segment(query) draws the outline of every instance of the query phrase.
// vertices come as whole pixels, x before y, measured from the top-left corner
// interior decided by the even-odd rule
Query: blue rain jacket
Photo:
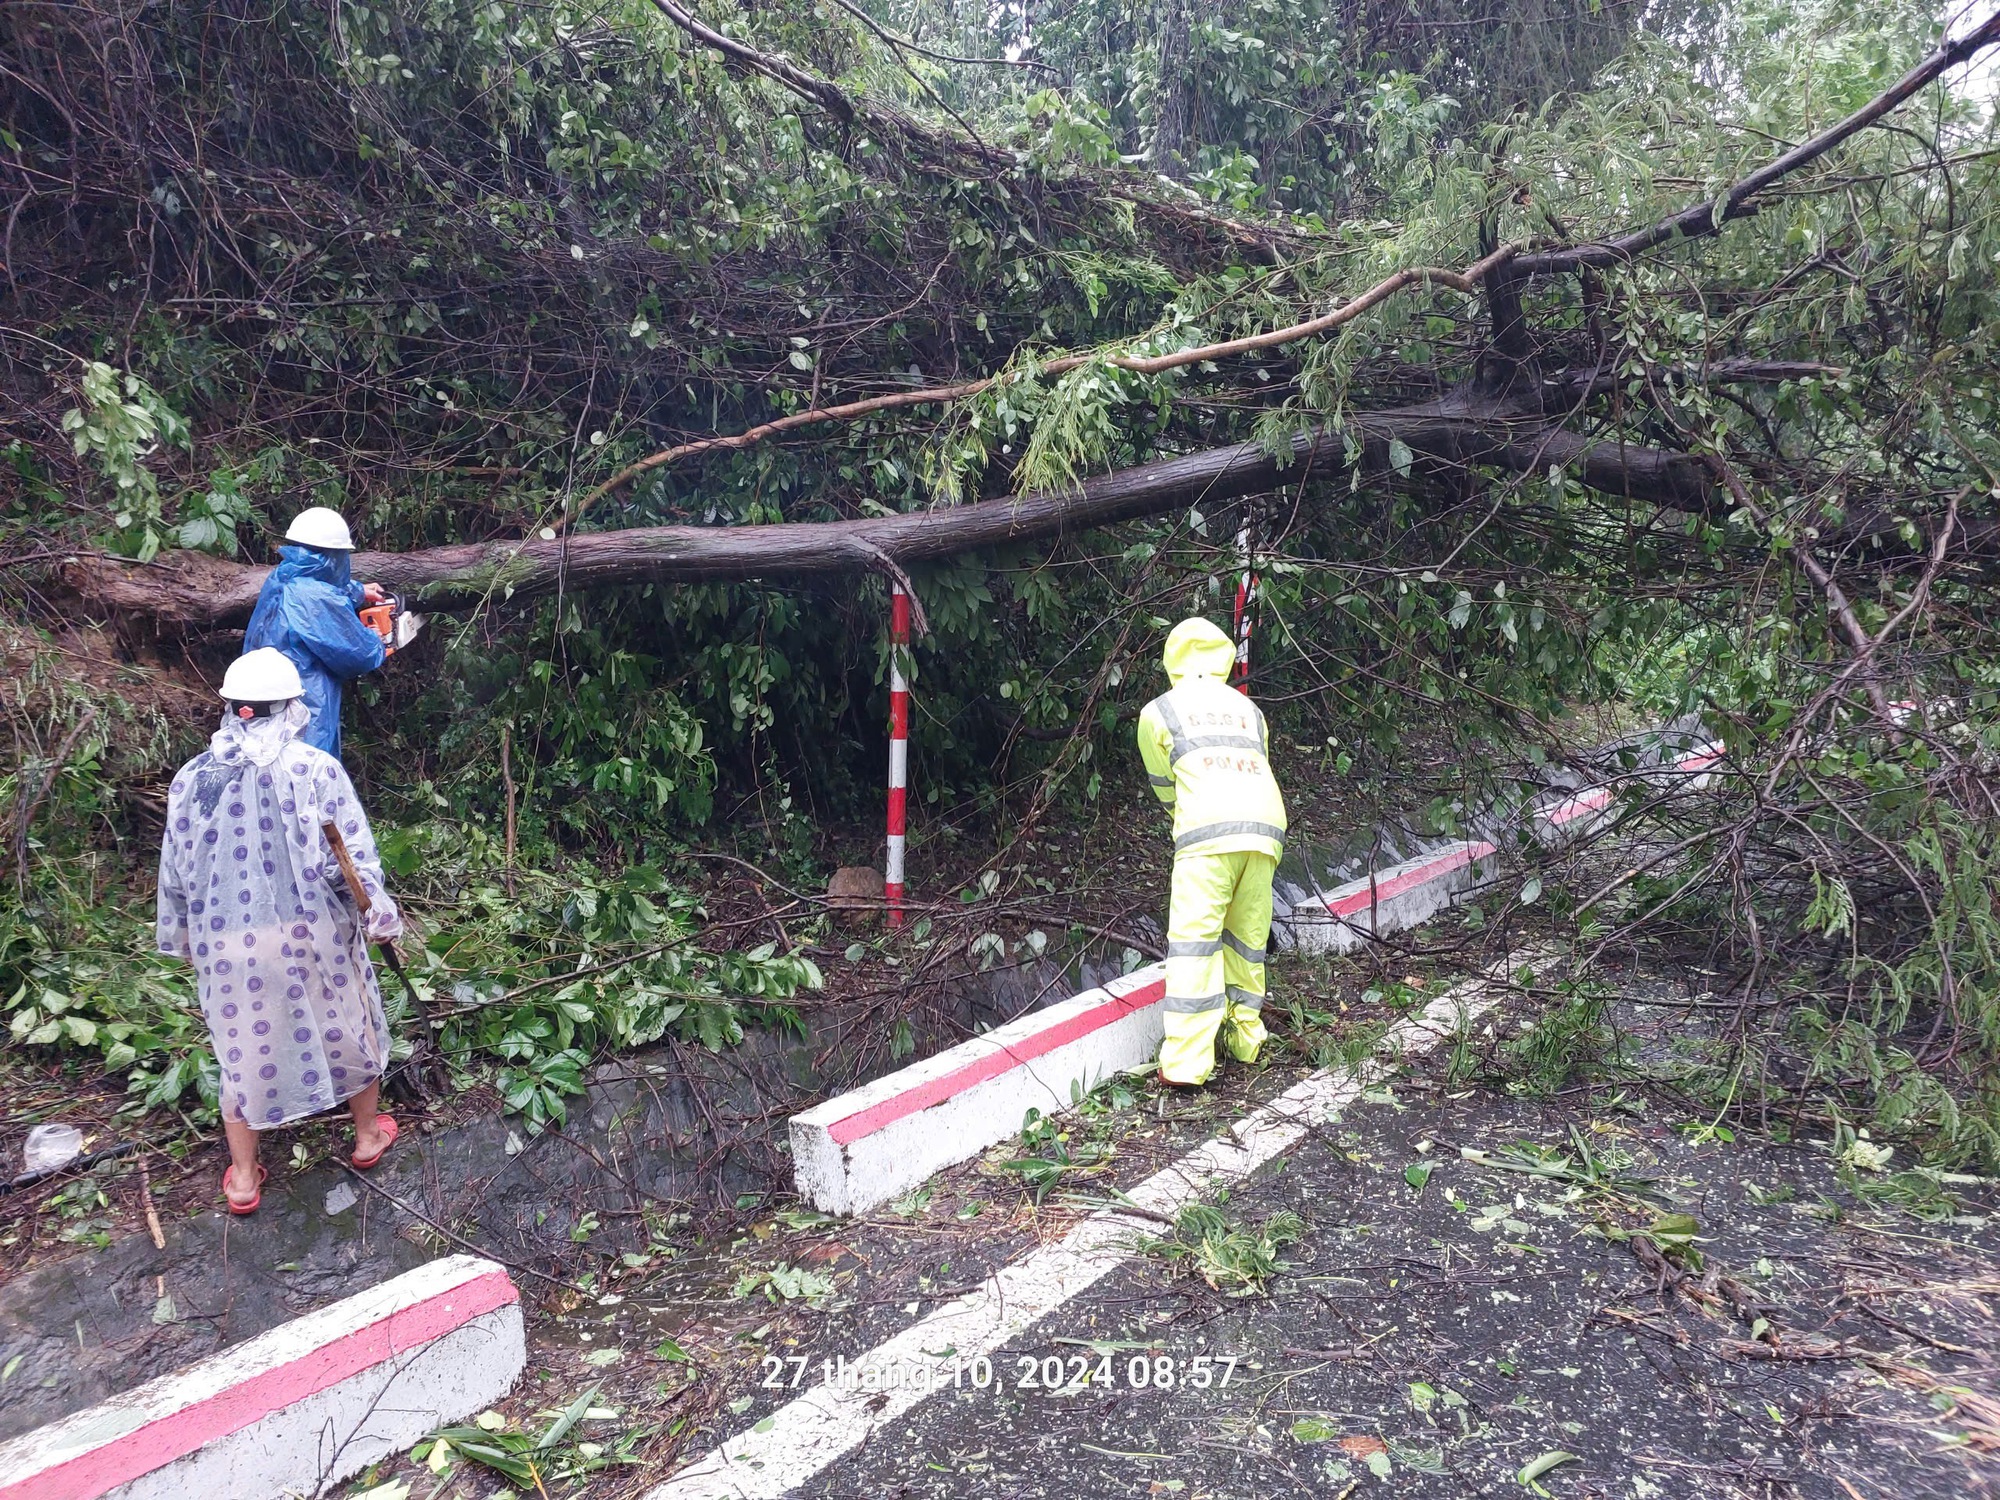
[[[349,554],[287,544],[279,549],[281,561],[266,580],[244,637],[243,651],[275,646],[293,662],[300,674],[310,721],[301,739],[338,758],[341,750],[340,716],[342,685],[347,680],[380,667],[387,655],[381,638],[358,617],[364,597],[362,586],[350,579]]]

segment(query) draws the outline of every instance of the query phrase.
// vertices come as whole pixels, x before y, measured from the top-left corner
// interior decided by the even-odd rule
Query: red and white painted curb
[[[1458,840],[1442,845],[1412,859],[1349,881],[1321,895],[1319,902],[1293,909],[1284,934],[1292,947],[1311,952],[1346,952],[1369,938],[1413,928],[1489,882],[1497,872],[1497,846],[1486,840]],[[1612,816],[1622,784],[1610,783],[1572,793],[1533,811],[1529,823],[1539,840],[1551,843],[1568,842],[1600,826]],[[1656,784],[1669,779],[1684,791],[1700,788],[1723,753],[1720,744],[1707,742],[1662,765],[1634,772],[1623,784]]]
[[[500,1264],[461,1254],[439,1260],[0,1445],[0,1500],[182,1500],[189,1496],[250,1497],[317,1494],[442,1425],[475,1413],[506,1394],[525,1366],[523,1323],[517,1290]]]
[[[1152,1062],[1163,1034],[1164,968],[1156,964],[1041,1010],[818,1105],[790,1120],[796,1193],[822,1212],[864,1214],[1017,1132],[1029,1107],[1053,1114],[1111,1075]],[[1371,937],[1411,929],[1493,878],[1498,850],[1487,840],[1460,840],[1338,887],[1323,897],[1324,907],[1294,908],[1279,936],[1304,951],[1346,951]],[[1552,841],[1574,838],[1612,815],[1619,789],[1615,784],[1569,794],[1531,814],[1537,835]],[[1627,779],[1641,783],[1676,778],[1683,789],[1703,785],[1722,748],[1710,742]],[[899,875],[900,841],[892,836],[890,870]]]
[[[1028,1108],[1054,1113],[1116,1072],[1144,1065],[1156,1054],[1164,1031],[1159,1004],[1165,993],[1164,965],[1154,964],[1016,1020],[821,1104],[789,1121],[796,1189],[803,1199],[827,1213],[864,1214],[1019,1130]]]
[[[1575,793],[1537,812],[1536,817],[1550,830],[1558,831],[1565,837],[1574,837],[1599,825],[1616,799],[1618,788],[1616,784],[1607,784]],[[1662,776],[1687,778],[1679,783],[1682,789],[1697,789],[1705,784],[1713,766],[1722,759],[1723,749],[1719,742],[1708,742],[1687,751],[1650,773],[1654,780]],[[1646,779],[1649,773],[1642,771],[1634,774],[1636,779]]]

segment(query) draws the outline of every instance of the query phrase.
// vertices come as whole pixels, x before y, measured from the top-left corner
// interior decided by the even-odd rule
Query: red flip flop
[[[393,1145],[399,1133],[399,1128],[395,1119],[388,1115],[378,1113],[376,1124],[388,1137],[376,1152],[365,1159],[357,1154],[350,1155],[350,1162],[355,1169],[364,1171],[376,1166]]]
[[[246,1216],[256,1211],[261,1202],[261,1188],[267,1176],[267,1170],[259,1164],[257,1171],[257,1192],[247,1204],[240,1204],[229,1197],[227,1185],[232,1167],[225,1167],[222,1179],[222,1189],[230,1214],[238,1216]]]

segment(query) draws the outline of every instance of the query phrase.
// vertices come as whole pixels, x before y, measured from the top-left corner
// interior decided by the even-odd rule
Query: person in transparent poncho
[[[170,788],[158,883],[157,949],[195,965],[199,995],[219,1066],[220,1110],[232,1160],[221,1184],[232,1213],[251,1213],[262,1197],[257,1132],[347,1103],[354,1119],[356,1167],[373,1167],[396,1137],[396,1122],[376,1110],[391,1043],[367,941],[393,939],[402,929],[401,915],[386,891],[368,822],[341,762],[299,739],[308,719],[298,672],[281,652],[266,647],[238,658],[223,680],[227,711],[207,750],[180,768]],[[330,820],[340,829],[371,902],[365,933],[321,825]]]

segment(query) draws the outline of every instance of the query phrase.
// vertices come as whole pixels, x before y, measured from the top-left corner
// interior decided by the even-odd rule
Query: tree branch
[[[1482,280],[1516,253],[1516,247],[1508,244],[1460,272],[1433,267],[1416,267],[1400,270],[1325,315],[1265,333],[1151,357],[1094,354],[1063,356],[1032,369],[1039,376],[1059,376],[1097,360],[1134,373],[1157,374],[1199,363],[1276,347],[1332,330],[1410,287],[1436,284],[1470,294]],[[1009,378],[1025,378],[1028,372],[1007,372],[955,385],[897,392],[854,402],[795,413],[729,436],[701,439],[662,450],[626,467],[581,497],[571,517],[581,517],[598,498],[658,468],[710,451],[741,449],[778,434],[821,422],[850,420],[882,411],[917,405],[949,403],[978,394]]]
[[[1701,238],[1718,233],[1725,222],[1755,213],[1755,195],[1875,123],[1948,70],[2000,40],[2000,10],[1964,37],[1941,47],[1874,100],[1825,132],[1776,158],[1729,187],[1720,197],[1694,204],[1650,226],[1607,241],[1531,254],[1506,245],[1460,272],[1428,267],[1400,270],[1328,315],[1255,336],[1151,358],[1088,355],[1066,356],[1038,368],[1042,375],[1060,375],[1098,357],[1134,373],[1154,374],[1196,363],[1272,347],[1327,332],[1412,285],[1440,284],[1468,293],[1499,271],[1509,280],[1622,263],[1673,239]],[[573,512],[579,516],[604,494],[662,466],[709,451],[742,448],[780,433],[820,422],[846,420],[898,407],[951,402],[975,395],[1008,376],[1003,374],[957,385],[904,392],[791,415],[729,437],[704,439],[663,450],[622,470],[584,496]],[[803,73],[785,59],[767,57],[708,29],[669,0],[651,0],[665,14],[709,44],[748,61],[801,96],[819,100],[828,92],[853,116],[855,104],[832,85]],[[1507,303],[1504,293],[1495,318]]]
[[[808,102],[816,104],[844,123],[851,123],[857,114],[856,104],[840,87],[811,73],[781,56],[764,53],[709,27],[673,0],[650,0],[656,9],[696,40],[777,83]]]
[[[1517,257],[1508,274],[1523,277],[1541,276],[1588,267],[1600,268],[1621,264],[1672,240],[1702,238],[1718,234],[1725,223],[1757,213],[1756,196],[1788,175],[1823,156],[1890,113],[1945,72],[2000,41],[2000,9],[1958,40],[1944,44],[1904,75],[1896,84],[1826,131],[1775,158],[1725,189],[1719,196],[1693,204],[1649,226],[1608,240]]]
[[[1830,613],[1857,654],[1857,661],[1864,661],[1874,650],[1875,642],[1859,621],[1841,585],[1815,556],[1809,543],[1802,538],[1791,548],[1804,571],[1825,596]],[[1717,455],[1710,460],[1714,471],[1736,502],[1759,526],[1769,530],[1769,521],[1726,460]],[[1885,690],[1879,682],[1871,678],[1863,684],[1878,715],[1893,736],[1900,732]],[[1937,541],[1937,560],[1940,566],[1951,528],[1950,521]],[[1955,523],[1957,506],[1953,503],[1950,520]]]
[[[900,50],[907,50],[936,61],[962,65],[1007,67],[1036,70],[1060,78],[1059,70],[1037,60],[1000,57],[968,57],[938,52],[923,46],[912,39],[890,31],[851,0],[834,0],[840,7],[858,20],[884,42]]]

